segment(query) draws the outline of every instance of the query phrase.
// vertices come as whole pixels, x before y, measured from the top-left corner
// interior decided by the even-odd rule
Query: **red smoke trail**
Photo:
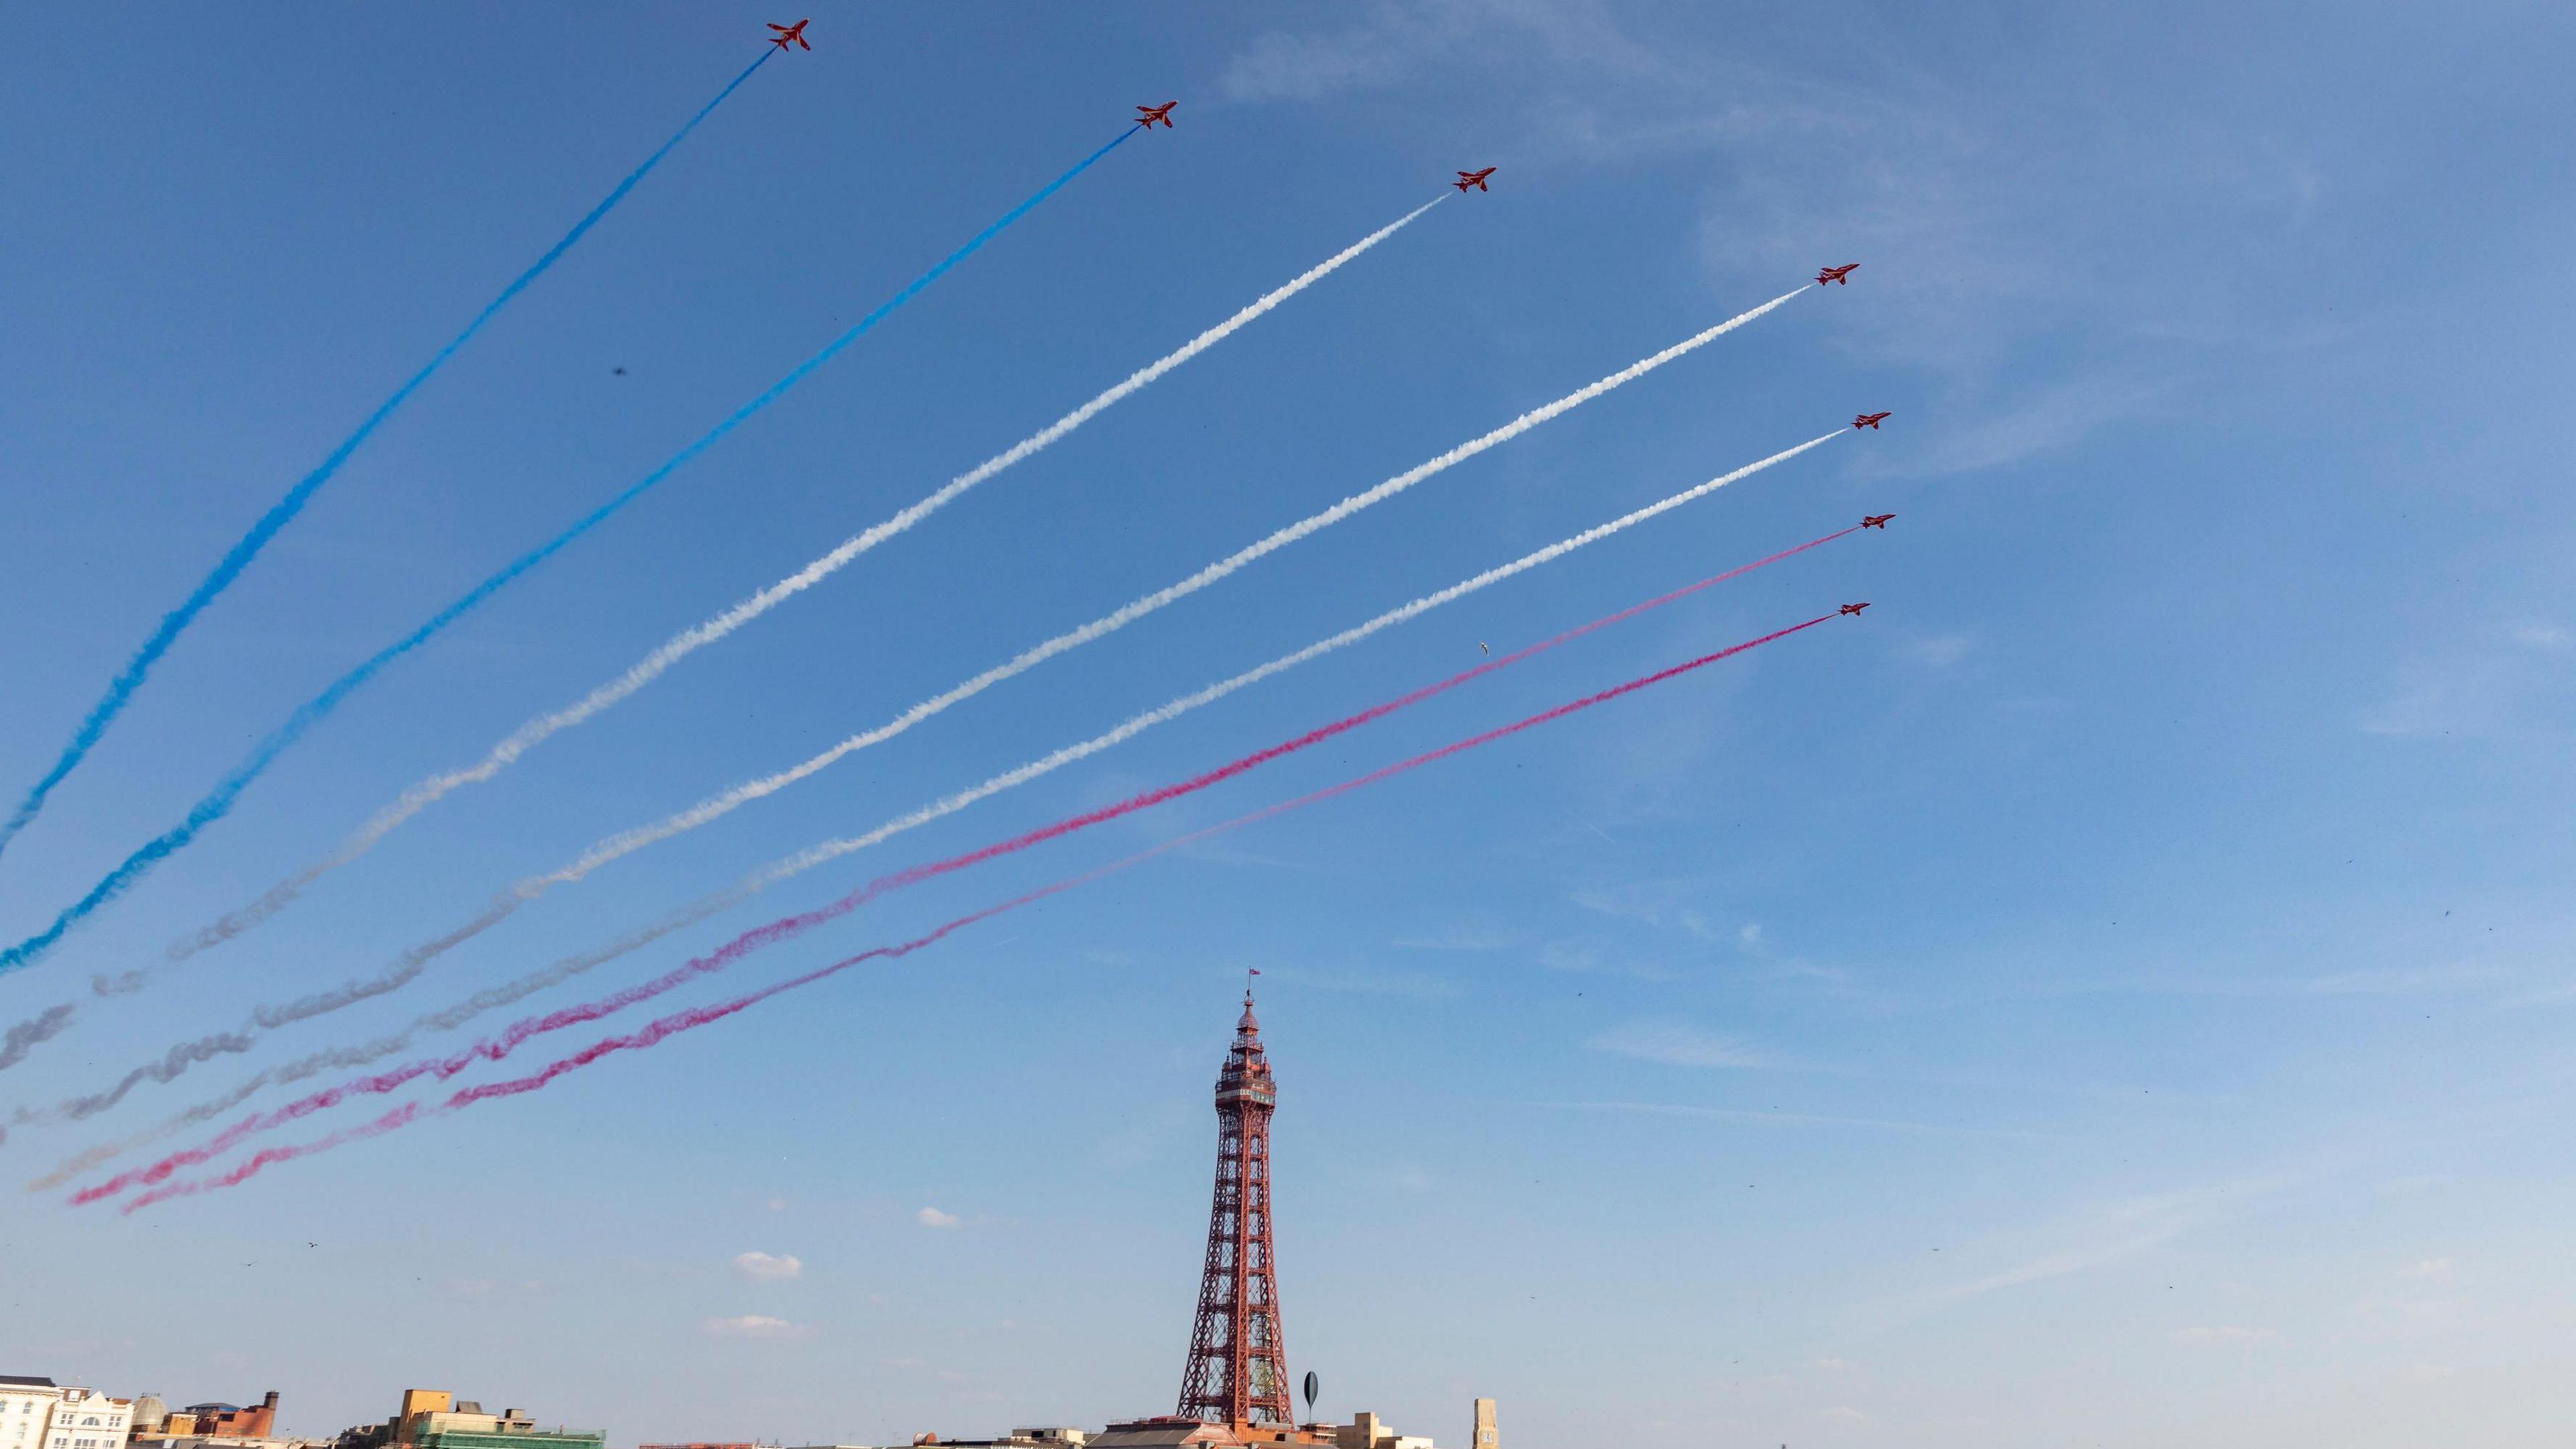
[[[498,1034],[442,1058],[423,1059],[317,1091],[275,1110],[252,1114],[205,1142],[76,1192],[70,1203],[88,1205],[135,1186],[161,1183],[179,1169],[208,1162],[249,1137],[288,1124],[362,1094],[386,1094],[428,1074],[446,1081],[479,1060],[500,1061],[528,1039],[599,1019],[658,996],[700,976],[723,970],[744,955],[842,915],[884,892],[1105,821],[1204,788],[1525,659],[1858,531],[1855,525],[1689,584],[1482,664],[1477,667],[1200,775],[964,855],[885,877],[815,911],[755,928],[710,955],[693,959],[660,976],[592,1001],[515,1022]]]
[[[1336,797],[1658,684],[1838,617],[1829,613],[1592,694],[1325,788],[1162,843],[1143,852],[1029,892],[955,920],[900,945],[874,948],[725,1002],[681,1011],[657,1020],[635,1033],[607,1037],[528,1076],[481,1084],[458,1091],[432,1110],[411,1102],[366,1125],[305,1144],[265,1150],[227,1173],[193,1182],[176,1183],[136,1197],[121,1209],[127,1214],[159,1202],[209,1189],[236,1186],[271,1165],[393,1130],[427,1115],[442,1115],[483,1101],[534,1092],[558,1078],[620,1051],[645,1049],[677,1034],[724,1019],[779,994],[814,983],[871,960],[899,958],[930,945],[964,927],[1114,874],[1170,851]]]
[[[173,1184],[135,1199],[122,1210],[126,1213],[175,1197],[193,1195],[206,1189],[233,1186],[273,1164],[319,1153],[352,1141],[379,1135],[409,1124],[424,1114],[424,1104],[416,1102],[403,1105],[360,1127],[340,1131],[312,1142],[262,1150],[247,1162],[225,1174],[195,1182]]]

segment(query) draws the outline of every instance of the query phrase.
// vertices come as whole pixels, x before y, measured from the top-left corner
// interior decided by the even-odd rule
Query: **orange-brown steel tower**
[[[1270,1124],[1276,1102],[1276,1087],[1260,1041],[1250,991],[1216,1088],[1219,1139],[1216,1176],[1202,1285],[1177,1416],[1241,1428],[1253,1425],[1293,1428],[1274,1268],[1270,1186]]]

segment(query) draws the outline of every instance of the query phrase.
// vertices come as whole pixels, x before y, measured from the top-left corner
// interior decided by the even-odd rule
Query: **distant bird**
[[[1490,655],[1490,647],[1483,641],[1479,641],[1480,650],[1484,653]]]

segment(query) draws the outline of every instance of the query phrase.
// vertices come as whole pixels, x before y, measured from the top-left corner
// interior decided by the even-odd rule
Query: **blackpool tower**
[[[1294,1429],[1275,1278],[1270,1186],[1270,1125],[1276,1103],[1276,1086],[1261,1043],[1250,991],[1215,1089],[1219,1131],[1216,1175],[1202,1284],[1177,1417],[1230,1426],[1238,1432],[1254,1427]]]

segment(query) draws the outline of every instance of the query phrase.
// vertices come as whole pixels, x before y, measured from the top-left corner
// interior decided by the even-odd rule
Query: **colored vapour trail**
[[[826,841],[778,863],[752,878],[761,888],[954,813],[970,805],[1098,753],[1228,695],[1526,571],[1834,439],[1836,432],[1814,439],[1398,607],[1303,648],[1142,713],[1086,741],[1064,747],[895,819],[859,836]],[[1653,608],[1848,535],[1857,525],[1727,571],[1491,662],[1397,702],[1402,706]]]
[[[600,999],[520,1021],[460,1051],[355,1079],[239,1121],[204,1143],[84,1189],[73,1198],[75,1205],[95,1202],[135,1186],[155,1185],[182,1168],[208,1162],[250,1137],[286,1125],[362,1094],[388,1094],[426,1075],[448,1080],[479,1061],[499,1061],[532,1038],[603,1018],[734,964],[744,956],[835,918],[894,888],[886,877],[818,911],[791,918],[795,929],[780,933],[777,923],[746,933],[716,952]],[[1083,745],[1070,747],[851,840],[831,842],[783,862],[761,878],[770,882],[864,847],[1108,746],[1235,689],[1347,644],[1553,555],[1545,549],[1297,652],[1135,718]],[[1539,654],[1859,531],[1855,525],[1716,574],[1553,636],[1183,782],[1075,817],[1077,830],[1203,789],[1275,759],[1310,747]],[[1050,826],[1003,843],[1008,850],[1022,849],[1065,832]],[[1701,487],[1723,486],[1724,478]]]
[[[636,500],[812,374],[884,319],[1136,133],[1131,127],[1030,196],[755,398],[739,408],[642,479],[597,507],[559,534],[504,566],[409,634],[369,658],[298,709],[192,809],[184,821],[134,852],[45,928],[0,952],[0,973],[21,969],[49,951],[72,926],[123,892],[162,860],[188,845],[205,826],[227,815],[238,797],[283,752],[391,663],[423,644],[491,596]]]
[[[325,1071],[363,1067],[405,1049],[418,1031],[451,1029],[482,1012],[518,1001],[749,900],[779,881],[1086,756],[1223,695],[1667,512],[1842,435],[1837,430],[1638,509],[1394,610],[1324,641],[1125,722],[1106,734],[1016,769],[851,840],[825,842],[605,944],[478,993],[457,1006],[416,1019],[411,1026],[373,1040],[328,1048],[259,1074],[246,1083],[131,1137],[86,1149],[33,1186],[44,1191],[127,1151],[210,1121],[268,1085],[284,1085]],[[164,1055],[128,1071],[116,1085],[36,1112],[19,1109],[18,1123],[86,1119],[112,1107],[144,1080],[168,1083],[198,1062],[248,1051],[260,1036],[246,1028],[216,1033],[171,1047]],[[316,1015],[398,988],[417,975],[429,957],[507,915],[507,897],[460,930],[409,952],[384,973],[282,1006],[262,1007],[251,1025],[269,1027]]]
[[[530,720],[492,747],[478,763],[423,779],[379,812],[329,856],[267,891],[260,899],[173,943],[166,955],[175,962],[236,936],[287,906],[320,876],[354,861],[416,814],[457,788],[489,781],[546,738],[583,723],[643,689],[686,656],[725,637],[988,480],[1064,438],[1101,413],[1204,352],[1377,245],[1446,198],[1435,198],[1271,291],[1044,428],[741,602],[671,638],[619,676],[566,707]],[[136,989],[149,977],[148,968],[97,980],[102,994]]]
[[[1292,544],[1641,376],[1774,309],[1803,292],[1803,288],[1741,314],[1557,400],[1271,534],[1180,581],[1132,601],[1091,622],[1047,640],[939,694],[917,703],[885,724],[854,735],[793,767],[733,787],[663,820],[606,838],[554,873],[520,881],[495,904],[502,915],[557,885],[575,882],[616,859],[694,829],[818,773],[851,754],[894,737],[957,704],[1058,655],[1099,639],[1225,578],[1274,551]]]
[[[120,1155],[212,1121],[270,1085],[287,1085],[327,1071],[365,1067],[407,1048],[420,1033],[446,1030],[555,986],[749,900],[780,881],[1089,755],[1247,685],[1640,523],[1841,435],[1837,431],[1665,498],[1406,605],[1282,658],[1132,718],[1100,736],[1055,752],[853,838],[827,842],[780,861],[655,922],[508,982],[497,984],[389,1034],[323,1049],[261,1073],[140,1133],[85,1149],[28,1186],[46,1192]],[[1849,528],[1719,575],[1639,607],[1650,608],[1850,534]],[[117,1090],[69,1101],[41,1116],[57,1120],[103,1111],[138,1079],[131,1074]],[[206,1055],[246,1051],[256,1036],[226,1033],[191,1044]],[[1633,610],[1573,632],[1542,648],[1627,617]]]
[[[1053,639],[912,707],[887,724],[848,739],[797,767],[735,788],[665,820],[600,842],[578,860],[548,876],[528,878],[499,893],[481,913],[438,938],[411,946],[383,970],[288,1002],[257,1007],[247,1026],[180,1043],[126,1073],[115,1086],[20,1120],[78,1120],[108,1109],[143,1081],[171,1082],[199,1061],[247,1051],[260,1031],[311,1018],[401,989],[417,978],[433,959],[501,922],[554,885],[581,878],[601,864],[702,824],[811,775],[856,750],[881,741],[1055,655],[1096,639],[1226,577],[1260,557],[1332,524],[1669,362],[1782,305],[1803,292],[1803,287],[1729,319],[1324,510],[1279,530],[1191,576]],[[726,904],[745,898],[759,887],[737,887]]]
[[[886,723],[856,734],[790,768],[730,788],[657,822],[607,837],[552,873],[522,879],[499,893],[480,914],[438,938],[413,946],[380,974],[308,996],[286,1007],[261,1008],[256,1020],[267,1028],[320,1014],[401,988],[419,975],[430,961],[503,921],[556,886],[578,882],[604,865],[717,820],[734,810],[792,786],[862,749],[881,743],[1040,663],[1112,633],[1223,579],[1267,554],[1319,531],[1697,348],[1802,294],[1803,287],[1719,324],[1315,514],[1278,530],[1184,579],[1057,636],[909,708]]]
[[[263,1150],[227,1172],[201,1179],[170,1184],[135,1197],[121,1209],[127,1214],[175,1197],[239,1185],[269,1167],[492,1100],[526,1094],[614,1054],[648,1048],[677,1035],[731,1017],[776,996],[811,985],[870,961],[900,958],[934,944],[961,929],[1113,875],[1168,852],[1358,790],[1656,685],[1823,623],[1838,616],[1828,613],[1548,709],[1336,784],[1162,843],[1151,849],[955,919],[899,945],[874,948],[725,1001],[672,1013],[632,1033],[606,1037],[529,1075],[461,1088],[438,1104],[408,1103],[362,1125],[310,1142]]]
[[[195,618],[234,582],[386,420],[514,299],[542,276],[772,56],[767,50],[718,92],[527,269],[508,284],[461,331],[375,409],[317,465],[254,523],[178,607],[168,612],[91,709],[53,765],[0,826],[0,852],[39,814],[51,793],[87,756],[145,681],[154,666]]]

